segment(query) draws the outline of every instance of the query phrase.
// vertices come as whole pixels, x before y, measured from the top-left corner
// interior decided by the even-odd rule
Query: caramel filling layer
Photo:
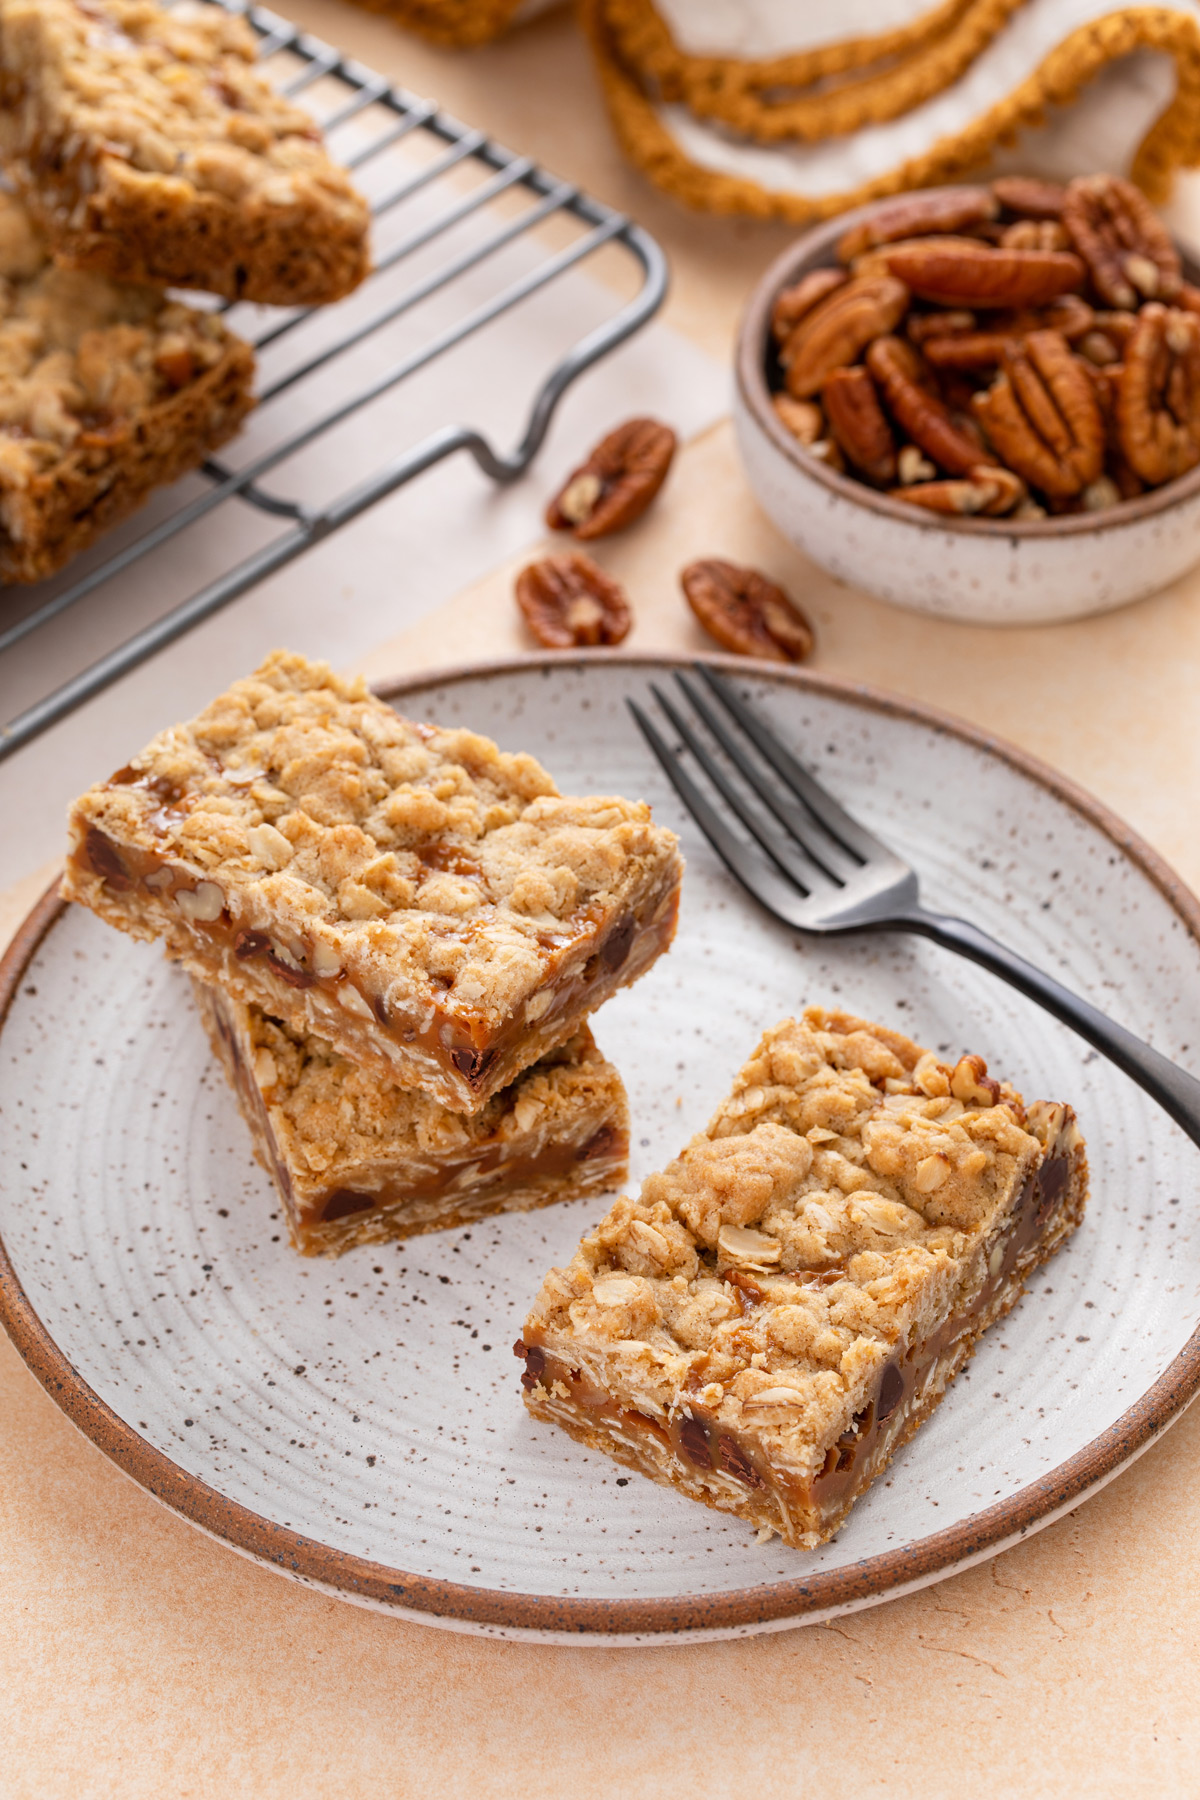
[[[537,1150],[511,1156],[503,1143],[485,1139],[446,1158],[420,1157],[421,1176],[405,1175],[403,1165],[376,1165],[380,1180],[362,1189],[332,1184],[300,1196],[278,1146],[265,1097],[247,1064],[219,1001],[206,1004],[245,1113],[297,1227],[308,1229],[356,1214],[443,1199],[465,1200],[484,1188],[495,1198],[537,1182],[562,1178],[586,1163],[623,1168],[628,1156],[628,1133],[610,1121],[583,1138],[558,1138]]]
[[[1060,1209],[1070,1190],[1071,1155],[1051,1152],[1025,1183],[1008,1226],[992,1247],[984,1280],[968,1304],[927,1337],[883,1364],[871,1399],[827,1451],[821,1468],[810,1479],[792,1478],[774,1464],[757,1433],[724,1425],[695,1405],[664,1418],[626,1407],[586,1373],[534,1341],[518,1340],[513,1351],[526,1362],[521,1383],[526,1390],[539,1389],[553,1403],[553,1384],[559,1383],[582,1414],[625,1435],[653,1439],[687,1468],[731,1477],[748,1491],[769,1490],[785,1523],[816,1531],[841,1516],[870,1483],[921,1404],[940,1366],[947,1365],[1054,1229]],[[744,1310],[767,1297],[754,1281],[734,1276]],[[794,1278],[826,1283],[841,1271],[826,1271]]]
[[[450,1197],[465,1199],[482,1187],[495,1197],[537,1182],[562,1178],[586,1162],[623,1164],[628,1155],[628,1135],[607,1123],[583,1143],[555,1142],[532,1154],[509,1156],[500,1145],[460,1159],[446,1160],[426,1179],[415,1183],[399,1174],[366,1191],[340,1187],[309,1199],[295,1210],[298,1224],[307,1225],[331,1222],[359,1212]]]
[[[579,1014],[592,1011],[608,993],[634,978],[670,946],[676,928],[679,895],[678,875],[646,897],[641,907],[605,925],[586,917],[559,932],[542,934],[543,979],[531,1000],[547,1002],[539,1012],[530,1002],[498,1024],[463,1009],[445,1010],[435,1003],[418,1016],[365,989],[326,946],[285,940],[235,917],[223,889],[153,851],[121,845],[93,826],[70,858],[77,872],[98,876],[114,896],[127,897],[132,909],[155,902],[178,913],[178,934],[242,968],[252,988],[258,975],[265,979],[256,997],[270,1010],[279,1006],[278,987],[320,995],[325,1003],[305,1012],[304,1027],[337,1041],[384,1041],[391,1046],[397,1079],[410,1072],[415,1087],[430,1060],[445,1073],[455,1092],[464,1088],[475,1099],[494,1091],[523,1066],[533,1024],[539,1043],[564,1039]]]

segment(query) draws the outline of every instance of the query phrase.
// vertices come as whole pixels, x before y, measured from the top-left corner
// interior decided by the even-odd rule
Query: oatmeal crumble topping
[[[173,479],[230,436],[251,404],[252,352],[215,317],[166,298],[161,291],[56,266],[20,201],[0,193],[0,528],[10,544],[0,547],[0,568],[11,579],[39,579],[157,483]]]
[[[272,90],[254,68],[257,44],[247,24],[217,7],[182,4],[167,10],[145,0],[0,0],[0,151],[59,252],[77,264],[113,275],[210,289],[227,295],[280,303],[329,301],[350,290],[366,271],[367,208],[342,171],[328,159],[312,117]]]
[[[89,791],[72,809],[73,853],[63,891],[134,934],[160,937],[195,972],[301,1029],[328,1036],[340,1050],[466,1111],[574,1031],[616,986],[635,978],[670,942],[681,867],[673,834],[653,824],[646,805],[617,797],[566,798],[533,756],[507,753],[474,731],[409,722],[355,681],[278,651],[191,722],[165,731],[112,780]]]
[[[645,1180],[638,1199],[620,1198],[565,1268],[550,1271],[523,1331],[528,1403],[602,1448],[595,1422],[609,1399],[633,1425],[683,1427],[683,1473],[643,1470],[686,1486],[689,1420],[704,1419],[699,1458],[708,1480],[707,1443],[721,1440],[726,1475],[740,1456],[744,1482],[756,1490],[772,1463],[808,1492],[828,1464],[829,1444],[847,1446],[874,1416],[883,1381],[959,1317],[981,1328],[1016,1298],[1026,1271],[1077,1224],[1087,1180],[1082,1143],[1069,1108],[1040,1102],[1026,1108],[1013,1087],[992,1080],[977,1055],[949,1065],[901,1035],[846,1014],[814,1008],[768,1032],[710,1123],[664,1171]],[[1055,1192],[1073,1187],[1067,1210],[1038,1237],[1019,1212],[1050,1150],[1068,1161]],[[759,1517],[798,1543],[820,1538],[809,1496],[789,1514]],[[694,1496],[745,1513],[747,1489],[732,1481],[733,1496],[699,1492]],[[899,1401],[902,1376],[896,1371],[889,1409]]]

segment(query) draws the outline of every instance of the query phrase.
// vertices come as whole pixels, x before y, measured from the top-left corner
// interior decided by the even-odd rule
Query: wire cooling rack
[[[136,528],[120,530],[54,582],[0,593],[0,654],[53,625],[81,601],[150,574],[167,589],[181,566],[210,563],[217,544],[218,573],[0,728],[0,761],[258,583],[445,458],[465,450],[491,481],[508,484],[528,469],[561,398],[579,376],[643,326],[662,304],[667,284],[665,258],[653,238],[634,223],[547,171],[246,0],[204,0],[245,17],[258,36],[260,64],[282,92],[303,100],[322,124],[331,153],[350,169],[372,205],[375,268],[357,293],[332,308],[282,310],[240,305],[220,307],[259,355],[258,405],[244,434],[225,454],[145,509]],[[396,455],[377,456],[402,434],[402,420],[379,412],[420,375],[517,309],[532,307],[553,284],[606,251],[607,317],[559,347],[547,330],[548,369],[529,406],[518,442],[506,455],[478,425],[447,423]],[[330,468],[353,472],[366,444],[372,463],[329,499]],[[202,556],[184,550],[198,530],[209,535]],[[448,380],[448,412],[463,384]]]

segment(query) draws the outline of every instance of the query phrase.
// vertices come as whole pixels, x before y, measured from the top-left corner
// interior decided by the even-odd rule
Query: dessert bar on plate
[[[816,1007],[768,1032],[710,1123],[666,1170],[647,1179],[636,1202],[622,1197],[583,1242],[569,1267],[549,1273],[516,1346],[529,1410],[626,1465],[800,1547],[814,1547],[834,1534],[850,1508],[937,1404],[987,1328],[1014,1306],[1030,1273],[1080,1224],[1087,1194],[1087,1157],[1071,1108],[1044,1101],[1026,1107],[1015,1090],[988,1077],[982,1057],[967,1055],[951,1067],[896,1032]]]
[[[674,834],[653,824],[646,805],[619,798],[566,798],[532,756],[506,753],[477,733],[408,722],[358,681],[341,681],[325,666],[279,651],[190,722],[162,733],[129,765],[76,801],[70,817],[72,844],[62,892],[143,939],[159,937],[188,970],[403,1086],[419,1089],[453,1111],[472,1112],[567,1037],[615,990],[639,977],[670,944],[676,924],[681,863]]]
[[[153,487],[176,480],[233,435],[252,405],[253,352],[214,316],[167,299],[159,289],[127,285],[54,265],[20,201],[0,193],[0,578],[12,583],[42,580],[141,502]]]
[[[293,1243],[303,1254],[339,1253],[352,1245],[458,1226],[498,1212],[524,1211],[612,1188],[626,1176],[629,1115],[620,1076],[599,1051],[586,1026],[469,1116],[453,1113],[421,1093],[406,1090],[348,1061],[321,1038],[299,1036],[280,1022],[206,984],[195,982],[196,997],[206,1027],[252,1131],[256,1153],[280,1190]]]
[[[369,268],[367,204],[326,154],[314,119],[273,90],[255,69],[256,40],[246,23],[217,6],[180,5],[167,9],[145,0],[0,0],[0,155],[61,259],[115,279],[196,288],[234,298],[286,305],[330,303],[354,289]]]

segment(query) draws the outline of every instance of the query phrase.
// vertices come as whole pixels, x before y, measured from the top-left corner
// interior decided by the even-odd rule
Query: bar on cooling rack
[[[147,0],[0,0],[0,156],[60,259],[116,280],[157,283],[275,304],[323,304],[354,289],[368,269],[368,209],[345,174],[327,157],[314,119],[273,90],[255,70],[256,41],[247,24],[219,5],[186,4],[169,10]]]
[[[566,798],[533,756],[506,753],[477,733],[408,722],[358,681],[341,681],[324,665],[279,651],[190,722],[162,733],[132,763],[74,803],[64,893],[135,936],[160,939],[188,970],[301,1032],[323,1037],[344,1055],[459,1112],[472,1112],[566,1038],[614,991],[638,978],[672,942],[682,866],[674,834],[653,824],[647,806],[619,798]]]
[[[524,1211],[610,1189],[626,1177],[629,1114],[620,1075],[600,1052],[586,1027],[521,1075],[473,1115],[454,1114],[422,1093],[406,1090],[347,1060],[321,1038],[299,1035],[278,1021],[204,983],[194,982],[196,999],[208,1032],[252,1132],[257,1156],[279,1187],[293,1245],[304,1254],[338,1254],[351,1246],[459,1226],[496,1213]]]
[[[252,406],[253,353],[214,316],[168,299],[160,289],[123,284],[56,266],[20,201],[0,193],[0,578],[11,583],[43,580],[144,500],[152,488],[176,480],[232,436]]]
[[[666,1170],[644,1182],[639,1200],[619,1199],[566,1268],[550,1272],[517,1343],[528,1409],[621,1463],[801,1548],[830,1539],[854,1504],[933,1410],[985,1330],[1014,1306],[1031,1271],[1051,1255],[1080,1223],[1088,1191],[1085,1149],[1070,1106],[1041,1102],[1026,1107],[1014,1089],[989,1077],[982,1057],[967,1054],[952,1067],[897,1033],[853,1017],[814,1008],[767,1033],[709,1125]]]

